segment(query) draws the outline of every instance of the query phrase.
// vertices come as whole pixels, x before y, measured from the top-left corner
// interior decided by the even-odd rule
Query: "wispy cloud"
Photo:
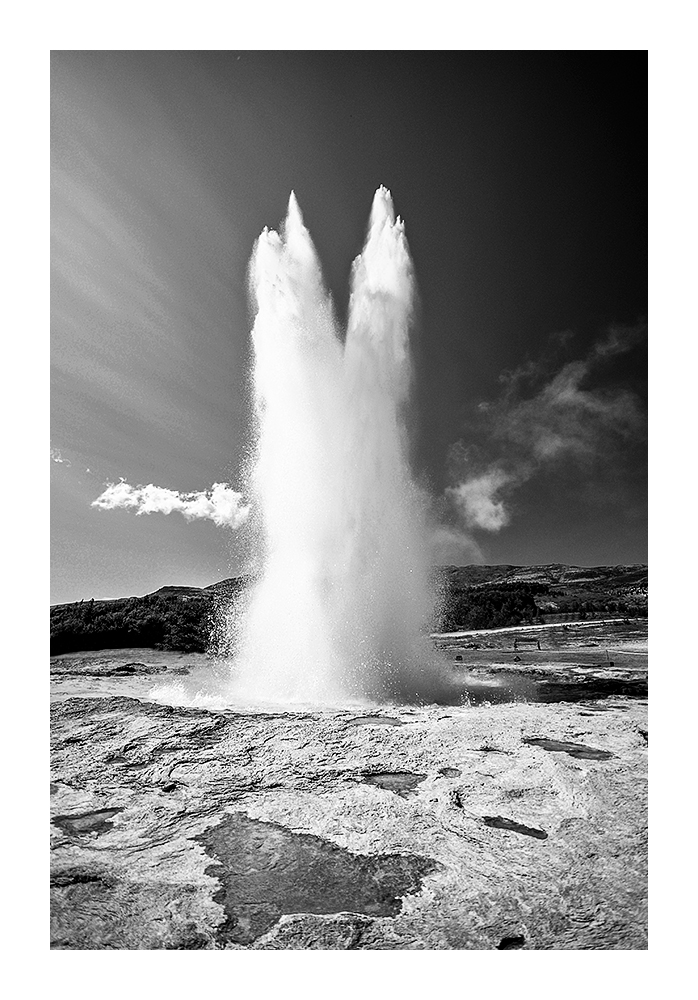
[[[116,484],[109,484],[102,494],[90,505],[102,510],[131,509],[138,515],[154,513],[169,514],[176,511],[182,514],[187,520],[210,519],[217,525],[238,528],[246,521],[249,514],[249,507],[243,504],[242,495],[227,484],[215,483],[210,490],[186,493],[150,485],[134,487],[122,480]]]
[[[242,383],[231,386],[231,364],[237,372],[237,356],[244,348],[230,336],[230,324],[246,325],[246,297],[229,282],[229,268],[242,264],[250,247],[240,241],[237,214],[187,149],[167,107],[177,108],[186,94],[173,73],[164,104],[148,61],[131,52],[112,53],[96,62],[89,53],[61,52],[52,57],[52,170],[51,174],[53,431],[74,437],[78,427],[85,454],[90,454],[106,433],[130,460],[148,459],[140,451],[144,428],[163,453],[201,452],[201,442],[230,456],[243,435],[230,431],[230,406],[237,406]],[[217,87],[205,85],[206,97],[214,100]],[[142,153],[146,134],[148,155]]]
[[[56,448],[50,448],[50,457],[53,462],[60,464],[64,464],[71,467],[71,462],[67,459],[63,457],[60,450]]]
[[[445,490],[448,498],[467,528],[497,532],[510,523],[512,515],[510,499],[515,490],[545,467],[568,460],[591,469],[598,460],[613,461],[627,444],[637,441],[645,430],[645,415],[637,395],[615,382],[602,376],[611,359],[632,351],[646,336],[646,326],[613,327],[590,350],[585,358],[562,363],[549,357],[501,375],[502,392],[496,400],[479,404],[477,416],[468,429],[469,446],[459,441],[450,452],[454,483]],[[566,350],[572,337],[560,334],[555,339],[555,350]]]

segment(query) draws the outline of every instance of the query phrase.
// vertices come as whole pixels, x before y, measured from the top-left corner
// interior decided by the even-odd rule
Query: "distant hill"
[[[583,567],[560,564],[545,564],[529,566],[499,565],[491,566],[486,565],[448,566],[440,567],[440,571],[467,585],[487,584],[497,582],[540,582],[549,584],[576,585],[584,583],[592,583],[604,586],[633,586],[638,585],[647,587],[648,567],[644,564],[590,567]]]
[[[208,648],[218,609],[249,585],[249,577],[238,577],[225,580],[205,588],[178,586],[165,586],[145,596],[103,600],[91,600],[53,606],[50,611],[52,655],[85,650],[138,647],[144,647],[191,652],[204,652]]]
[[[584,567],[551,564],[532,566],[442,566],[436,571],[443,598],[441,627],[445,630],[494,627],[507,624],[522,624],[536,621],[550,623],[567,620],[620,615],[634,617],[647,616],[648,570],[647,565]]]
[[[433,626],[444,631],[580,619],[590,616],[647,616],[647,565],[586,567],[552,564],[536,566],[447,566],[434,569],[437,586],[441,596],[438,620]],[[203,588],[167,585],[146,596],[101,601],[91,600],[51,607],[51,654],[93,649],[143,647],[190,651],[206,651],[218,609],[250,585],[252,576],[231,577]]]

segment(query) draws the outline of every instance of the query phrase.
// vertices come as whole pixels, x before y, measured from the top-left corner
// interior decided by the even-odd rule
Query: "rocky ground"
[[[53,664],[51,824],[52,848],[52,948],[72,949],[646,949],[646,815],[648,738],[646,697],[586,690],[569,701],[531,701],[345,711],[259,713],[174,707],[149,700],[147,692],[167,674],[187,673],[191,658],[131,650],[127,655],[57,658]]]

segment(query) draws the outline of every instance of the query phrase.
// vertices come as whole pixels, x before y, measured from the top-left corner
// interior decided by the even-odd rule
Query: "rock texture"
[[[646,947],[646,842],[647,710],[645,700],[613,697],[602,702],[484,704],[472,707],[390,708],[389,713],[315,712],[253,714],[169,707],[136,697],[103,694],[98,680],[96,696],[71,696],[67,688],[52,705],[52,948],[65,949],[642,949]]]

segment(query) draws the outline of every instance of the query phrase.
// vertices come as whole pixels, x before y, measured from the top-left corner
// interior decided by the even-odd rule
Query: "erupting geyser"
[[[354,263],[346,340],[343,345],[329,294],[324,287],[318,258],[293,193],[281,233],[265,230],[257,241],[250,264],[250,293],[256,316],[252,333],[257,443],[249,485],[263,556],[260,576],[240,605],[230,611],[227,626],[234,662],[233,683],[236,696],[280,702],[330,703],[348,697],[388,700],[435,699],[443,683],[427,634],[433,612],[423,498],[409,469],[405,417],[411,379],[409,333],[414,293],[412,266],[402,221],[395,217],[390,193],[383,186],[375,193],[365,247]]]

